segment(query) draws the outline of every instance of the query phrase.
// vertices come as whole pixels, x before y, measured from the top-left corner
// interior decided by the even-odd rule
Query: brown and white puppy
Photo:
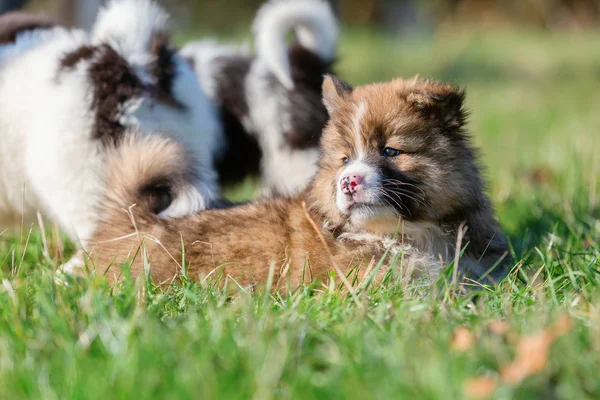
[[[377,261],[388,251],[381,273],[393,266],[403,276],[414,274],[434,278],[454,260],[456,246],[466,247],[458,262],[460,274],[497,283],[507,272],[508,247],[485,193],[474,150],[465,129],[464,92],[448,84],[426,80],[398,80],[355,88],[328,76],[323,85],[323,99],[331,117],[321,138],[322,156],[317,174],[307,189],[294,197],[260,200],[224,210],[209,210],[175,220],[160,220],[151,211],[155,197],[143,195],[153,187],[171,184],[164,172],[182,170],[181,148],[174,143],[164,142],[158,146],[151,137],[132,143],[128,153],[141,154],[136,161],[122,156],[123,149],[118,149],[111,164],[113,178],[107,204],[108,212],[93,238],[91,256],[99,272],[108,269],[107,277],[118,280],[121,263],[132,259],[131,272],[134,277],[143,271],[142,256],[133,257],[141,246],[146,250],[154,282],[166,282],[186,270],[191,278],[223,273],[243,286],[266,282],[271,265],[275,267],[275,278],[295,285],[314,280],[324,280],[335,266],[345,275],[352,267],[366,268],[373,260]],[[469,227],[461,242],[462,226]],[[151,158],[156,164],[143,163]]]
[[[265,3],[258,12],[254,22],[256,52],[252,54],[245,49],[204,40],[186,44],[180,52],[193,66],[204,91],[219,108],[226,144],[225,152],[217,164],[221,184],[235,183],[250,175],[260,175],[263,193],[291,194],[305,188],[316,171],[319,154],[318,145],[321,132],[327,120],[327,113],[321,101],[321,87],[324,75],[331,72],[337,44],[337,22],[327,0],[272,0]],[[296,42],[288,47],[286,40],[290,30],[295,32]]]

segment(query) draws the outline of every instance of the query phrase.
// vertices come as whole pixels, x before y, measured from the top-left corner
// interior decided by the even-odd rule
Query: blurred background
[[[426,1],[410,0],[330,0],[339,16],[346,24],[376,27],[381,28],[393,33],[418,33],[442,29],[458,25],[501,26],[517,25],[543,29],[585,29],[598,26],[600,0],[430,0]],[[161,0],[162,4],[178,15],[188,25],[199,25],[208,30],[224,30],[233,29],[236,24],[246,24],[250,22],[262,0]],[[87,27],[92,23],[97,9],[106,0],[0,0],[0,11],[23,7],[45,11],[56,17],[65,24]]]
[[[467,88],[467,105],[471,112],[469,128],[473,133],[489,178],[489,191],[504,227],[520,248],[526,248],[529,241],[554,230],[558,220],[563,227],[574,221],[585,221],[600,238],[600,0],[330,0],[342,24],[336,73],[353,85],[417,75],[450,81]],[[262,0],[161,0],[173,16],[174,39],[177,44],[212,37],[227,41],[252,43],[251,22]],[[50,14],[65,24],[89,28],[103,0],[0,0],[2,9],[18,7]],[[233,200],[251,197],[253,186],[228,193]]]

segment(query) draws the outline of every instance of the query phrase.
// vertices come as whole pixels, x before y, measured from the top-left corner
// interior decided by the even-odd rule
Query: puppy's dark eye
[[[396,157],[403,153],[403,151],[401,150],[389,147],[385,147],[382,152],[384,157],[390,157],[388,158]]]
[[[349,157],[343,157],[342,160],[343,164],[348,164],[350,160]]]

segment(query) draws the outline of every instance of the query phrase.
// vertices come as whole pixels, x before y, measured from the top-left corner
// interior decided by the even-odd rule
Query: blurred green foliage
[[[467,26],[497,27],[502,26],[523,26],[534,28],[554,30],[559,29],[586,29],[598,27],[600,17],[600,0],[353,0],[330,0],[343,23],[352,26],[358,25],[383,28],[393,32],[412,32],[433,31],[441,29],[462,29]],[[225,33],[234,31],[240,26],[248,26],[264,0],[157,0],[167,7],[175,16],[179,26],[188,29]],[[45,10],[51,13],[68,13],[68,5],[91,0],[28,0],[28,7],[37,10]]]

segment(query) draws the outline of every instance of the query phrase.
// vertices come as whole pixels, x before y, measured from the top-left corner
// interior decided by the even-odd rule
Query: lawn
[[[340,49],[339,74],[353,84],[419,75],[452,81],[467,87],[467,102],[472,114],[470,125],[489,179],[489,191],[501,222],[511,240],[516,269],[497,287],[458,290],[443,279],[431,287],[415,285],[360,288],[353,297],[324,283],[302,288],[284,297],[261,290],[229,297],[220,290],[183,280],[162,291],[140,281],[128,281],[119,290],[110,287],[102,277],[68,280],[67,285],[56,285],[53,271],[72,250],[46,225],[46,238],[37,228],[23,227],[21,234],[0,234],[0,398],[88,399],[175,398],[213,399],[388,398],[449,399],[477,398],[568,399],[600,398],[600,137],[600,33],[546,34],[534,32],[453,32],[426,38],[404,40],[358,31],[344,33]],[[249,194],[249,187],[229,191],[232,197],[243,198]]]

